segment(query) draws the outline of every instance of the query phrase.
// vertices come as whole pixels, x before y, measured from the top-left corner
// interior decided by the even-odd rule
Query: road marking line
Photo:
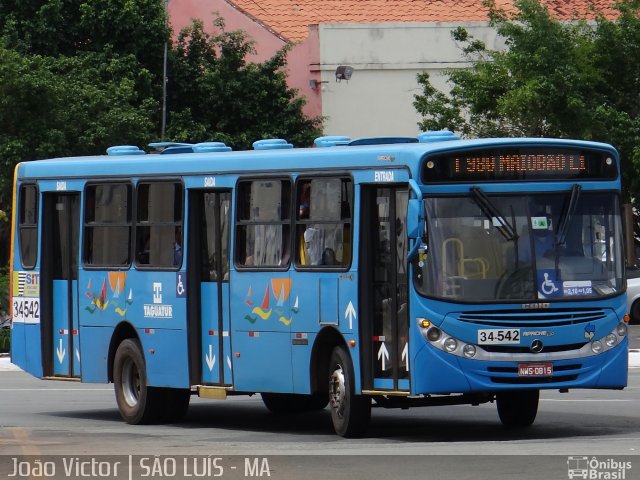
[[[0,392],[9,391],[110,391],[114,390],[110,388],[0,388]]]
[[[560,402],[630,402],[635,401],[630,399],[547,399],[543,398],[539,401]]]
[[[28,433],[25,429],[18,427],[9,427],[8,430],[11,431],[15,439],[21,443],[21,448],[25,455],[33,455],[37,456],[42,454],[36,444],[31,440]]]

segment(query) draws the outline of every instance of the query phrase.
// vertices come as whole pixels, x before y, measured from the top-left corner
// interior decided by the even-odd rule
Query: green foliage
[[[4,37],[8,47],[13,49],[24,55],[61,56],[74,57],[80,52],[103,52],[111,50],[121,55],[133,55],[142,67],[160,73],[162,69],[163,44],[169,37],[163,0],[3,0],[0,4],[0,35]]]
[[[111,53],[85,53],[70,57],[23,56],[0,45],[0,165],[3,173],[0,177],[0,205],[11,205],[13,170],[17,162],[55,156],[102,153],[109,145],[147,141],[154,138],[154,119],[159,104],[150,96],[152,79],[148,71],[141,70],[132,55],[121,57]]]
[[[470,69],[448,70],[447,75],[452,90],[447,94],[437,91],[431,84],[427,74],[417,76],[423,92],[415,97],[414,105],[423,118],[419,125],[423,130],[448,128],[469,136],[542,136],[596,140],[612,143],[620,150],[623,160],[623,173],[627,196],[640,197],[640,95],[640,18],[638,14],[640,1],[628,0],[617,5],[622,15],[616,20],[598,19],[595,25],[583,21],[561,22],[553,18],[539,0],[517,0],[517,12],[511,16],[496,7],[492,0],[486,0],[485,5],[489,8],[490,22],[505,41],[507,49],[500,51],[487,49],[483,43],[473,39],[462,27],[451,33],[455,40],[461,43],[463,52],[473,63]]]
[[[237,148],[246,148],[255,140],[268,137],[284,137],[298,145],[308,145],[319,133],[321,119],[306,119],[302,113],[303,99],[287,87],[285,78],[286,52],[281,52],[262,64],[246,63],[245,57],[254,47],[243,32],[225,32],[222,20],[216,20],[217,33],[213,36],[206,33],[199,20],[182,32],[175,48],[171,45],[164,0],[1,0],[0,5],[0,206],[6,210],[11,203],[14,166],[19,162],[68,155],[102,154],[108,146],[116,144],[146,145],[160,136],[164,51],[168,45],[169,85],[167,138],[178,141],[222,140]],[[0,242],[8,243],[8,235],[0,230]]]
[[[8,328],[0,329],[0,353],[6,353],[10,352],[11,338],[11,330]]]
[[[8,314],[10,312],[9,299],[9,271],[8,267],[0,268],[0,318],[4,313]]]
[[[302,113],[304,100],[297,96],[297,92],[287,87],[285,74],[286,62],[286,49],[279,52],[266,62],[259,64],[246,62],[245,56],[253,51],[253,45],[242,31],[226,32],[222,19],[217,19],[214,25],[216,32],[213,36],[205,32],[201,22],[195,21],[180,33],[175,51],[171,59],[169,79],[169,125],[167,132],[170,138],[181,141],[200,141],[205,138],[224,141],[237,149],[250,147],[252,142],[258,139],[273,137],[285,138],[299,146],[308,146],[320,132],[321,118],[307,119]]]

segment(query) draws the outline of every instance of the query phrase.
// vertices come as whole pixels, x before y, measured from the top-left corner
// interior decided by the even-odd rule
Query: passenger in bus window
[[[175,229],[174,253],[174,265],[177,266],[181,265],[182,259],[182,248],[181,244],[182,240],[181,226],[177,226]]]
[[[322,265],[337,265],[338,263],[336,260],[336,256],[335,251],[331,248],[325,248],[322,255]]]
[[[310,211],[310,183],[305,183],[302,187],[300,198],[299,213],[299,219],[308,219]]]

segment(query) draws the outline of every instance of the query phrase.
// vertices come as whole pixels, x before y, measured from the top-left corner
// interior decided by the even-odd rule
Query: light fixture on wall
[[[353,72],[353,67],[346,65],[341,65],[336,68],[335,74],[336,82],[339,82],[343,80],[349,81],[351,77]]]
[[[321,84],[328,83],[328,81],[322,81],[314,79],[310,79],[309,82],[309,87],[314,90],[317,90]]]

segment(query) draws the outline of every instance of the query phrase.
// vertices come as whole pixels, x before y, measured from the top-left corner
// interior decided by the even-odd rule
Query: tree
[[[218,21],[219,33],[214,38],[204,33],[201,21],[182,33],[175,49],[171,44],[163,0],[3,0],[0,4],[0,190],[0,206],[10,205],[14,167],[18,162],[58,156],[104,153],[106,147],[116,144],[145,145],[159,137],[160,130],[164,45],[169,41],[170,79],[170,112],[168,132],[172,140],[200,141],[219,138],[238,148],[249,146],[251,141],[269,136],[281,136],[306,146],[319,131],[320,119],[306,119],[302,113],[303,99],[285,85],[285,51],[263,64],[246,64],[244,57],[254,47],[242,32],[225,32],[223,23]]]
[[[147,72],[137,69],[138,64],[132,56],[119,57],[100,53],[88,53],[70,57],[21,56],[18,52],[0,47],[0,164],[2,171],[0,178],[0,205],[11,205],[13,171],[17,162],[57,156],[103,153],[108,145],[152,140],[154,136],[154,116],[159,104],[152,97],[140,94],[136,86],[150,82]]]
[[[180,33],[176,48],[172,51],[169,79],[169,118],[167,134],[171,139],[190,142],[208,139],[224,141],[235,148],[250,148],[252,141],[273,137],[284,138],[299,146],[308,146],[320,132],[321,118],[306,118],[301,111],[305,100],[286,85],[286,48],[278,52],[269,60],[259,64],[245,62],[246,55],[253,52],[253,44],[242,31],[226,32],[222,18],[214,22],[215,34],[211,35],[205,32],[201,21],[195,21]]]
[[[40,55],[50,57],[65,56],[72,57],[82,52],[100,52],[111,51],[119,55],[133,55],[142,67],[160,75],[162,71],[163,45],[169,38],[170,33],[166,23],[166,15],[163,0],[3,0],[0,4],[0,34],[5,40],[7,46],[24,55]]]
[[[613,143],[621,152],[623,163],[623,175],[626,194],[639,198],[640,176],[640,124],[638,115],[640,102],[637,94],[640,80],[640,66],[637,61],[640,50],[639,0],[628,0],[619,4],[620,18],[610,21],[600,15],[595,24],[584,21],[562,22],[551,17],[547,9],[537,0],[516,0],[516,11],[512,16],[497,8],[492,0],[485,3],[489,10],[490,24],[506,42],[506,49],[501,51],[487,49],[484,44],[474,39],[462,27],[453,31],[453,37],[463,45],[463,51],[473,63],[469,70],[448,70],[447,76],[452,89],[447,93],[440,92],[432,86],[426,73],[417,76],[424,92],[415,96],[414,106],[423,117],[419,125],[423,130],[448,128],[469,136],[546,136],[595,140]]]

